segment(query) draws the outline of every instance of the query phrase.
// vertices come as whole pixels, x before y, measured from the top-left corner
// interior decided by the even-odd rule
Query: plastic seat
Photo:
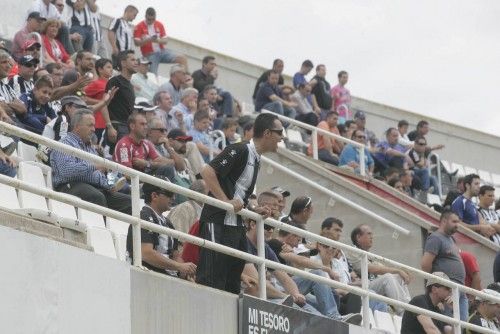
[[[127,239],[127,234],[123,234],[115,233],[111,230],[113,241],[114,241],[114,245],[117,258],[121,261],[126,261],[127,257],[127,251],[126,247]]]
[[[493,184],[492,176],[491,176],[490,172],[482,170],[478,170],[478,174],[483,182],[487,184]]]
[[[106,227],[114,233],[127,235],[128,234],[129,224],[123,222],[109,217],[107,217],[106,220]]]
[[[16,188],[10,186],[2,183],[0,183],[0,196],[2,199],[0,202],[0,206],[5,209],[8,210],[17,210],[21,208],[19,203],[18,196],[16,189]]]
[[[27,161],[37,161],[36,155],[37,151],[36,147],[26,144],[20,141],[18,143],[18,147],[17,152],[18,150],[18,155],[22,160]]]
[[[464,168],[461,164],[456,163],[452,163],[451,168],[452,172],[458,171],[456,175],[459,177],[464,177],[466,174]]]
[[[105,225],[103,216],[97,213],[80,208],[78,208],[78,220],[86,224],[88,228],[93,227],[105,228]]]
[[[77,217],[76,211],[74,206],[59,201],[51,200],[50,203],[52,210],[57,216],[59,225],[62,227],[81,232],[86,232],[87,228],[86,224],[81,222]]]
[[[376,310],[374,312],[374,316],[377,326],[378,329],[385,331],[389,333],[393,333],[396,334],[396,330],[392,317],[389,313]]]
[[[116,259],[117,257],[116,251],[114,245],[112,234],[109,230],[95,226],[90,226],[87,230],[87,244],[93,247],[95,253]]]

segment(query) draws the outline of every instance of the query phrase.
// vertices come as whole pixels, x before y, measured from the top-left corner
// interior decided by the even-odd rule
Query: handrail
[[[133,236],[134,266],[142,266],[140,232],[141,227],[160,233],[169,235],[208,248],[221,251],[260,264],[259,269],[265,270],[266,266],[279,269],[327,284],[334,287],[341,287],[365,297],[362,302],[365,310],[368,306],[369,297],[412,311],[416,310],[410,305],[357,288],[324,279],[315,275],[309,276],[298,269],[273,263],[264,259],[264,254],[260,252],[259,258],[233,249],[227,250],[221,245],[214,244],[208,241],[188,235],[178,231],[172,230],[141,220],[138,215],[131,216],[90,203],[80,200],[73,199],[49,189],[41,189],[20,180],[0,175],[0,182],[47,197],[56,199],[68,203],[76,203],[82,207],[126,222],[133,225]],[[0,122],[0,130],[17,136],[81,158],[111,169],[117,170],[131,177],[133,181],[132,194],[133,208],[137,211],[139,199],[138,195],[138,181],[152,183],[164,189],[186,196],[234,213],[233,208],[230,204],[176,185],[132,169],[42,136],[27,131],[4,122]],[[323,244],[349,251],[363,256],[366,265],[370,259],[401,268],[408,272],[440,283],[453,289],[453,302],[458,306],[458,291],[465,292],[484,299],[500,303],[500,298],[493,297],[473,289],[441,278],[428,273],[365,251],[318,235],[270,218],[263,220],[261,216],[254,212],[244,209],[236,214],[255,220],[262,228],[264,223]],[[428,315],[454,325],[455,333],[459,333],[461,327],[470,328],[482,333],[494,333],[494,332],[451,318],[437,314],[417,308],[419,313]],[[263,250],[263,229],[259,228],[260,240],[258,250]],[[260,296],[265,299],[265,290]],[[453,315],[458,316],[456,308]]]
[[[325,130],[305,123],[285,116],[268,110],[262,109],[261,112],[264,113],[271,113],[277,116],[281,120],[285,121],[312,132],[312,142],[313,158],[318,161],[318,148],[317,137],[318,133],[324,136],[330,137],[342,142],[352,145],[358,149],[360,162],[359,168],[361,177],[366,175],[365,155],[365,151],[366,145],[361,144],[352,140],[330,132]]]
[[[460,321],[456,319],[383,296],[362,288],[345,284],[292,267],[260,257],[249,254],[220,244],[165,227],[92,203],[46,188],[41,188],[21,180],[3,175],[0,175],[0,183],[8,185],[21,190],[28,191],[46,198],[63,202],[70,205],[86,209],[140,228],[144,228],[154,232],[167,235],[180,240],[186,242],[249,261],[258,264],[263,264],[268,267],[277,270],[282,270],[288,273],[319,282],[335,288],[341,288],[353,293],[361,296],[375,299],[404,309],[413,312],[426,315],[453,325],[458,325],[483,333],[494,333],[496,332],[474,325]],[[277,228],[279,224],[283,228],[288,225],[292,233],[300,233],[301,229],[289,225],[285,223],[276,224],[274,220],[265,220],[266,223],[270,223]],[[473,293],[486,299],[500,303],[500,299],[496,298],[472,289]],[[341,247],[345,245],[323,237],[320,237],[325,244],[333,243]],[[445,285],[450,285],[449,281],[440,278],[426,273],[426,275],[439,281]],[[362,251],[366,259],[373,254]],[[347,246],[355,250],[357,248]]]

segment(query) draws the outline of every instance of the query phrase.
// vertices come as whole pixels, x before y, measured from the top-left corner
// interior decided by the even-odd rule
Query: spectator
[[[0,116],[2,120],[23,127],[22,123],[18,122],[17,115],[22,115],[26,113],[26,108],[23,103],[23,102],[19,100],[19,96],[15,92],[8,84],[6,78],[7,78],[11,68],[12,67],[10,62],[11,58],[9,54],[5,51],[0,49]]]
[[[62,98],[61,103],[62,108],[60,113],[45,126],[42,135],[45,137],[58,141],[66,137],[67,133],[73,131],[70,127],[72,117],[78,109],[84,109],[88,108],[87,104],[79,97],[74,95],[70,95]]]
[[[479,195],[480,187],[480,177],[475,174],[470,174],[465,176],[464,181],[465,190],[463,194],[459,195],[452,203],[451,208],[461,221],[461,225],[474,231],[482,235],[487,238],[489,238],[497,233],[495,228],[490,224],[486,224],[483,219],[479,214],[475,205],[472,201],[472,198]]]
[[[188,133],[189,136],[193,137],[193,142],[197,145],[198,149],[202,155],[204,161],[208,163],[210,160],[210,154],[211,148],[213,152],[214,156],[220,152],[217,148],[212,148],[212,145],[209,135],[207,131],[210,125],[210,121],[208,113],[203,111],[199,111],[194,114],[194,124],[192,128]]]
[[[371,152],[373,151],[378,143],[378,140],[373,131],[370,130],[366,128],[366,115],[364,111],[359,110],[355,113],[354,118],[354,120],[356,125],[356,129],[364,132],[366,137],[365,141],[365,145],[367,145]]]
[[[482,290],[482,287],[480,273],[480,269],[476,257],[472,253],[462,250],[458,250],[463,263],[466,275],[465,278],[465,286],[470,287],[477,290]]]
[[[495,200],[495,188],[491,186],[487,185],[482,185],[479,190],[479,195],[478,197],[479,201],[477,209],[479,214],[483,221],[491,226],[495,229],[496,233],[490,236],[490,240],[491,240],[498,245],[500,245],[500,230],[499,217],[497,213],[493,207]]]
[[[73,40],[78,44],[75,47],[75,51],[85,50],[92,53],[93,49],[95,36],[94,35],[94,30],[92,26],[92,18],[98,9],[96,4],[96,0],[72,0],[66,2],[67,6],[67,23],[70,28],[70,34],[78,33],[81,37]]]
[[[258,79],[256,83],[252,97],[253,101],[255,102],[257,98],[257,94],[259,89],[262,84],[268,81],[270,71],[271,72],[276,72],[278,75],[278,79],[276,83],[280,88],[284,83],[284,79],[282,75],[283,70],[284,68],[284,64],[283,60],[279,59],[275,59],[273,62],[272,69],[270,70],[266,70]]]
[[[148,139],[154,146],[159,155],[163,157],[168,160],[169,164],[175,167],[175,170],[180,172],[186,170],[186,163],[184,162],[184,158],[173,149],[166,135],[167,131],[162,122],[159,118],[153,116],[148,122]],[[171,179],[171,182],[176,182]],[[175,196],[179,197],[180,195]]]
[[[3,148],[0,148],[0,174],[12,177],[15,177],[17,173],[16,168],[15,168],[17,164],[16,164],[15,160],[10,157],[9,155],[4,152]]]
[[[39,63],[39,60],[29,55],[20,57],[18,64],[19,64],[19,74],[14,75],[9,81],[9,86],[15,91],[16,95],[20,96],[21,94],[28,93],[32,90],[34,86],[33,77],[35,69]]]
[[[278,83],[280,74],[275,71],[270,71],[268,76],[267,81],[260,84],[256,94],[255,101],[255,111],[260,111],[264,109],[292,118],[295,118],[296,111],[292,108],[296,107],[296,103],[289,102],[283,99],[282,91]]]
[[[123,194],[118,192],[125,184],[125,178],[121,178],[114,184],[109,184],[106,175],[106,170],[103,166],[95,165],[89,162],[56,150],[52,150],[50,154],[50,162],[52,169],[53,188],[57,191],[67,193],[79,197],[83,200],[119,211],[127,214],[131,214],[131,200],[129,195]],[[94,126],[95,122],[93,112],[87,109],[79,109],[73,116],[71,120],[72,131],[63,139],[59,142],[80,149],[91,154],[98,155],[91,142],[94,132]]]
[[[109,59],[101,58],[95,62],[95,69],[97,73],[97,79],[93,81],[84,88],[85,95],[89,98],[99,102],[93,107],[95,107],[105,98],[106,92],[106,87],[109,80],[113,74],[112,62]],[[95,125],[98,142],[100,142],[104,132],[106,129],[106,136],[108,141],[112,142],[116,142],[117,132],[111,121],[107,105],[95,110]]]
[[[231,145],[225,148],[226,149],[202,169],[201,174],[210,192],[209,195],[232,205],[235,213],[230,212],[205,204],[200,217],[200,236],[242,251],[246,251],[247,247],[245,232],[242,222],[241,216],[235,215],[247,202],[250,195],[254,189],[259,168],[260,155],[266,152],[276,152],[278,143],[283,139],[283,127],[277,117],[271,114],[261,114],[256,119],[253,139],[248,143],[244,142]],[[217,253],[207,249],[202,249],[200,255],[200,263],[197,273],[197,281],[202,284],[238,294],[240,290],[240,277],[245,263],[240,259]],[[266,214],[267,210],[256,207],[256,212],[260,214]],[[239,179],[244,172],[245,178]]]
[[[356,173],[360,174],[360,160],[359,149],[351,144],[344,145],[344,147],[340,155],[339,160],[339,166],[348,166],[353,168]],[[365,171],[367,175],[372,176],[374,169],[374,162],[372,157],[367,147],[365,145],[364,151],[365,167]],[[356,142],[364,145],[366,137],[364,132],[360,130],[354,130],[351,139]]]
[[[471,316],[468,321],[469,323],[498,332],[500,331],[500,325],[497,318],[500,314],[500,303],[495,302],[486,300],[480,297],[476,297],[476,301],[478,302],[476,310]],[[483,289],[482,292],[489,295],[493,297],[500,298],[500,293],[496,291],[489,289]],[[477,334],[478,332],[467,329],[466,332],[468,334]]]
[[[306,231],[307,227],[307,223],[310,219],[312,217],[313,211],[312,198],[310,197],[300,196],[302,197],[298,197],[292,202],[289,215],[287,216],[286,223],[292,223],[296,224]]]
[[[287,216],[284,212],[284,210],[286,206],[286,198],[290,196],[291,195],[289,191],[282,188],[283,187],[277,186],[275,186],[271,188],[271,189],[274,193],[278,195],[278,208],[280,213],[279,218],[280,222],[281,221]]]
[[[438,186],[437,181],[434,176],[430,175],[430,171],[428,167],[425,149],[427,145],[427,140],[423,137],[417,137],[414,142],[413,147],[406,153],[411,160],[411,165],[416,177],[418,180],[422,190],[426,192],[432,190],[433,193],[438,194]]]
[[[397,127],[399,136],[398,137],[398,144],[399,144],[407,148],[412,148],[414,144],[414,141],[410,141],[407,134],[409,125],[408,121],[404,120],[400,120],[398,123]]]
[[[165,91],[161,91],[156,92],[153,98],[153,104],[159,107],[155,111],[155,116],[161,120],[163,124],[163,127],[167,129],[167,131],[176,127],[171,123],[172,115],[169,114],[172,108],[172,99],[169,93]]]
[[[180,257],[178,240],[168,236],[144,229],[141,229],[141,242],[142,264],[149,269],[159,273],[163,273],[172,276],[185,278],[188,277],[193,277],[196,271],[196,265],[190,262],[184,263]],[[154,185],[146,183],[143,187],[144,197],[146,203],[142,209],[140,215],[140,219],[171,229],[175,229],[170,220],[163,215],[164,212],[169,210],[174,196],[174,193]],[[132,259],[133,256],[133,245],[132,226],[130,224],[127,237],[127,249]]]
[[[74,67],[74,64],[66,50],[60,41],[59,42],[56,38],[61,27],[61,22],[57,20],[47,20],[43,25],[41,30],[42,36],[42,40],[44,56],[44,61],[46,64],[55,62],[61,64],[64,69],[69,69]]]
[[[23,56],[24,52],[24,46],[25,42],[29,39],[30,34],[35,32],[39,32],[41,28],[43,22],[46,21],[46,17],[41,16],[40,12],[34,11],[28,14],[25,26],[21,30],[16,33],[12,42],[12,54],[15,60],[19,60]]]
[[[312,87],[312,93],[315,98],[313,101],[313,107],[315,102],[321,110],[321,121],[325,118],[327,113],[332,107],[332,99],[330,93],[330,85],[326,78],[326,66],[322,64],[316,66],[316,74],[309,83]]]
[[[425,333],[429,334],[436,333],[444,333],[449,334],[453,333],[452,326],[445,323],[422,314],[419,315],[409,311],[404,311],[401,327],[401,333],[410,334]],[[446,303],[451,293],[451,288],[447,287],[432,279],[429,279],[426,284],[426,293],[415,297],[410,302],[410,304],[433,312],[443,314],[440,305]],[[449,277],[444,272],[433,272],[432,274],[449,281]]]
[[[167,137],[169,140],[169,145],[174,149],[176,153],[185,156],[186,169],[190,175],[192,180],[196,175],[200,173],[203,168],[205,164],[201,155],[196,145],[192,141],[192,137],[187,135],[182,129],[176,128],[168,131]]]
[[[50,76],[44,76],[36,81],[33,91],[21,95],[20,99],[25,105],[27,112],[21,116],[19,116],[19,120],[24,124],[26,129],[38,134],[42,134],[43,131],[46,124],[56,117],[56,114],[49,104],[50,99],[53,88],[53,84]]]
[[[193,126],[193,118],[192,114],[196,113],[197,107],[198,91],[193,88],[187,88],[182,91],[181,100],[178,104],[174,105],[170,112],[171,117],[171,124],[173,128],[180,128],[187,132],[191,130]]]
[[[300,83],[295,93],[291,96],[291,100],[296,104],[296,108],[295,108],[297,112],[296,119],[302,122],[315,126],[319,123],[319,110],[314,110],[314,109],[309,101],[312,99],[311,94],[311,86],[308,84]]]
[[[346,132],[345,137],[347,138],[351,138],[355,130],[357,130],[357,126],[355,121],[353,120],[347,120],[344,124]],[[365,144],[366,140],[365,138],[365,141],[362,143]]]
[[[186,75],[185,68],[179,65],[173,65],[170,69],[170,80],[167,82],[161,85],[158,91],[164,91],[168,92],[172,100],[172,103],[174,106],[181,102],[181,97],[182,87],[184,84],[186,79]]]
[[[130,81],[133,74],[137,72],[137,61],[133,50],[119,52],[118,57],[121,72],[120,74],[109,79],[106,85],[106,91],[108,91],[114,87],[118,88],[117,93],[111,101],[108,107],[109,114],[112,125],[117,130],[117,140],[119,140],[128,133],[128,129],[127,122],[128,118],[132,113],[134,109],[135,97],[134,88]]]
[[[302,85],[307,85],[307,81],[305,76],[308,75],[313,68],[314,67],[313,63],[309,60],[305,60],[302,64],[300,69],[299,72],[295,73],[295,74],[293,78],[293,85],[295,89],[299,89],[299,87],[302,83]]]
[[[199,218],[202,210],[203,202],[193,199],[189,199],[184,202],[173,207],[168,214],[168,217],[172,222],[176,230],[186,233],[188,233],[191,227]],[[191,185],[189,189],[197,192],[201,194],[207,195],[208,191],[205,182],[202,180],[195,180]]]
[[[210,119],[211,126],[213,122],[213,128],[220,129],[222,120],[222,118],[217,118],[219,113],[217,103],[217,91],[216,87],[212,85],[207,85],[204,89],[202,98],[198,100],[199,105],[198,110],[199,111],[205,110],[208,114]],[[204,105],[203,101],[207,102],[206,106]]]
[[[206,87],[210,85],[214,85],[214,83],[217,78],[218,74],[215,59],[215,57],[211,56],[205,56],[202,61],[202,68],[192,73],[193,81],[193,87],[197,89],[199,92],[203,92]],[[233,99],[232,94],[228,92],[216,87],[217,95],[217,110],[220,110],[220,116],[225,115],[223,116],[230,117],[233,115]]]
[[[413,175],[412,171],[407,169],[403,169],[400,174],[400,175],[399,179],[402,185],[404,193],[413,198],[414,197],[416,196],[415,189],[413,185]]]
[[[500,283],[500,250],[496,255],[494,260],[493,271],[494,281],[498,283]]]
[[[343,143],[331,137],[318,133],[317,145],[318,151],[318,156],[319,160],[327,162],[333,165],[337,166],[339,163],[338,155],[342,152],[343,147]],[[338,117],[338,113],[335,111],[328,111],[325,120],[321,121],[317,126],[318,128],[326,131],[340,136],[337,126]],[[308,155],[313,156],[313,149],[312,144],[309,144],[308,149]]]
[[[275,192],[271,191],[265,191],[258,195],[257,202],[257,206],[264,207],[269,210],[269,216],[274,219],[278,220],[281,214],[280,210],[279,201],[280,195]],[[264,235],[266,242],[272,238],[274,231],[274,227],[268,224],[264,224]]]
[[[99,7],[98,6],[96,12],[91,12],[90,15],[91,26],[93,30],[93,34],[94,40],[93,49],[90,51],[92,52],[100,57],[105,58],[109,58],[106,48],[103,41],[102,31],[101,16]]]
[[[406,303],[410,301],[410,296],[407,285],[411,279],[410,275],[402,269],[390,267],[376,261],[369,259],[368,268],[369,288],[375,292],[384,296],[401,301]],[[371,248],[373,243],[373,234],[371,228],[367,225],[362,224],[354,228],[351,233],[351,240],[354,246],[368,252]],[[347,258],[357,276],[361,278],[362,255],[350,252],[347,252]],[[399,315],[403,314],[403,309],[395,307],[395,312]]]
[[[164,27],[162,23],[156,20],[156,12],[154,8],[150,7],[146,9],[145,20],[136,25],[134,31],[134,39],[135,45],[140,47],[142,55],[147,58],[152,62],[150,71],[156,75],[158,74],[158,67],[160,63],[176,63],[182,65],[187,69],[187,60],[185,56],[176,54],[172,51],[166,48],[168,41],[167,35]]]
[[[112,49],[112,57],[113,67],[116,68],[118,67],[118,54],[123,51],[134,50],[134,44],[133,33],[131,23],[136,17],[138,13],[138,9],[133,5],[127,5],[124,10],[123,16],[121,18],[117,18],[113,19],[109,27],[108,34],[108,40]]]
[[[339,83],[331,89],[330,93],[332,98],[332,107],[339,115],[339,123],[344,124],[348,120],[352,119],[351,102],[351,97],[350,92],[345,86],[348,81],[348,73],[345,71],[340,71],[338,74],[338,79]]]
[[[378,143],[377,147],[377,151],[374,155],[375,165],[375,169],[379,171],[383,171],[390,167],[394,167],[402,169],[406,166],[409,159],[405,154],[405,148],[397,143],[398,137],[398,130],[394,128],[390,128],[385,132],[386,140]]]
[[[225,143],[224,147],[236,142],[236,134],[238,127],[238,123],[236,119],[232,118],[226,118],[222,124],[221,129],[224,134],[225,139]],[[223,149],[222,145],[222,141],[218,147],[221,151]]]
[[[250,141],[253,136],[253,127],[254,123],[252,122],[247,122],[247,123],[243,125],[243,134],[242,141]]]
[[[405,190],[404,186],[400,179],[394,178],[392,178],[387,181],[387,183],[388,185],[393,188],[400,192],[405,194],[408,195],[406,191]]]
[[[133,113],[128,118],[129,135],[125,136],[117,142],[114,151],[113,160],[127,167],[152,175],[158,175],[172,179],[174,175],[173,164],[165,158],[159,155],[154,146],[150,141],[146,139],[148,131],[146,117],[139,113]]]
[[[421,136],[425,137],[428,133],[430,129],[428,121],[422,120],[417,123],[417,125],[416,130],[411,131],[408,135],[408,137],[410,141],[414,141],[418,137],[416,136]],[[444,145],[440,144],[433,146],[427,146],[425,151],[429,152],[434,150],[438,150],[444,148]]]
[[[149,68],[152,62],[145,58],[140,58],[137,73],[133,74],[131,78],[131,82],[134,87],[135,91],[137,97],[141,97],[145,98],[150,102],[152,101],[155,93],[158,89],[158,86],[156,82],[156,78],[152,78],[148,76]]]
[[[78,73],[81,77],[82,76],[86,75],[90,77],[95,78],[95,62],[94,55],[90,52],[83,50],[77,52],[75,59],[75,69]],[[95,103],[90,103],[93,104]]]
[[[441,271],[448,275],[451,281],[463,285],[465,282],[465,270],[464,265],[459,254],[459,250],[452,236],[456,232],[460,221],[458,216],[450,210],[443,210],[440,219],[440,224],[438,230],[434,232],[427,238],[424,249],[424,253],[421,262],[421,267],[423,271],[431,273],[437,271]],[[468,317],[468,302],[465,293],[460,292],[460,319],[465,322]]]

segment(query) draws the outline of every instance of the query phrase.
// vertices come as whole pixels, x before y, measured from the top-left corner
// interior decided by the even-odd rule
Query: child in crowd
[[[18,115],[20,122],[24,124],[27,130],[31,131],[38,134],[42,134],[43,131],[46,124],[50,122],[56,115],[49,103],[53,88],[53,83],[51,77],[47,75],[39,78],[35,83],[33,91],[24,93],[20,97],[20,99],[24,104],[27,110],[25,114]]]

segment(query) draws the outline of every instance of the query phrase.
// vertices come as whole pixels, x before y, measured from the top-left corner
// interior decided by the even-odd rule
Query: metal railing
[[[312,137],[311,135],[312,143],[311,142],[313,157],[316,160],[318,160],[318,134],[335,139],[344,143],[349,144],[357,148],[359,153],[359,170],[361,176],[366,176],[365,145],[359,143],[341,136],[308,124],[299,121],[264,109],[261,110],[262,113],[270,113],[274,114],[281,120],[312,132]]]
[[[35,142],[108,168],[119,171],[132,178],[132,216],[91,203],[45,188],[41,188],[15,178],[0,175],[0,183],[79,207],[119,220],[132,225],[133,241],[133,265],[142,266],[141,243],[141,228],[176,238],[183,241],[246,260],[257,264],[259,269],[259,292],[261,298],[266,298],[265,277],[267,267],[285,272],[325,284],[334,288],[341,288],[358,295],[362,296],[362,308],[365,328],[369,328],[369,299],[372,298],[403,309],[409,311],[429,316],[452,325],[456,334],[460,333],[462,327],[482,333],[495,333],[494,331],[464,322],[459,320],[459,292],[465,292],[500,304],[500,299],[408,266],[339,242],[318,235],[270,218],[263,220],[261,216],[244,208],[236,214],[257,221],[258,230],[257,246],[258,257],[222,245],[139,219],[139,181],[151,183],[168,190],[220,208],[233,213],[233,208],[230,204],[134,170],[105,159],[41,136],[29,132],[0,121],[0,130],[19,137]],[[301,270],[265,259],[264,244],[264,223],[314,241],[362,256],[362,288],[351,286]],[[432,279],[440,284],[450,287],[453,292],[453,318],[386,297],[369,291],[368,270],[369,260],[374,260],[384,264],[400,268],[409,273],[428,279]]]

